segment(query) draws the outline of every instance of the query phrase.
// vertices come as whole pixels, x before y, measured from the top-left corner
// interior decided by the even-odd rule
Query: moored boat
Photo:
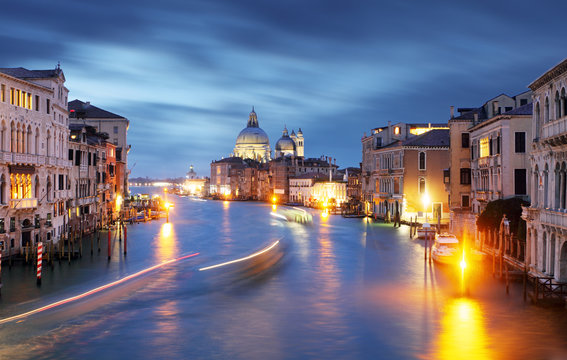
[[[434,243],[431,250],[431,255],[432,259],[438,263],[445,264],[454,264],[458,262],[460,253],[459,248],[459,241],[454,235],[446,233],[441,234],[436,234]]]

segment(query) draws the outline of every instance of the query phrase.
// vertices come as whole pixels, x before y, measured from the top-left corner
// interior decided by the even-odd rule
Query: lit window
[[[395,135],[399,135],[400,133],[400,128],[401,127],[398,126],[394,127],[394,133]]]
[[[480,139],[480,157],[486,157],[490,155],[489,140],[488,136],[484,138]]]

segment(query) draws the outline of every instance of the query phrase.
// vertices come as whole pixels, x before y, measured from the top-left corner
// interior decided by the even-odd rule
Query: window
[[[88,165],[91,166],[92,164],[91,154],[89,151],[88,156]]]
[[[376,148],[381,147],[382,145],[382,138],[376,138]]]
[[[49,114],[50,114],[50,100],[48,99],[46,99],[46,113]]]
[[[469,138],[469,133],[463,133],[461,134],[462,140],[462,148],[469,148],[470,144],[469,146],[470,141]]]
[[[461,198],[461,207],[466,208],[470,207],[470,199],[469,195],[462,195]]]
[[[395,126],[397,127],[394,127],[394,133],[395,135],[399,135],[401,131],[399,126]]]
[[[505,107],[505,112],[507,112],[513,110],[513,107]]]
[[[15,90],[14,88],[10,88],[10,104],[15,105]]]
[[[73,149],[69,149],[68,152],[69,156],[68,154],[68,160],[72,160],[71,161],[73,160],[73,156],[74,150]]]
[[[400,178],[396,177],[395,179],[394,177],[394,194],[400,194]]]
[[[0,233],[5,233],[5,222],[4,218],[1,218],[0,221]]]
[[[501,138],[499,134],[496,139],[496,154],[500,154],[501,152]]]
[[[522,106],[527,105],[528,101],[527,99],[520,99],[520,106]]]
[[[489,156],[490,152],[489,145],[489,138],[487,137],[480,139],[480,158]]]
[[[0,100],[1,102],[5,102],[5,86],[6,85],[2,84],[0,90]]]
[[[75,164],[76,166],[80,166],[81,162],[81,154],[80,150],[76,150],[75,153]]]
[[[114,126],[113,129],[114,134],[118,134],[118,126]]]
[[[46,222],[46,226],[50,227],[51,226],[52,226],[51,220],[52,218],[51,213],[48,213],[47,215]]]
[[[418,169],[421,170],[426,170],[426,156],[425,152],[419,152],[419,165]]]
[[[425,185],[425,178],[420,178],[419,181],[419,194],[424,194],[426,190]]]
[[[39,106],[40,106],[39,104],[40,100],[38,95],[36,95],[35,98],[35,111],[39,111]]]
[[[113,144],[117,146],[118,144],[118,139],[116,138],[113,139]]]
[[[62,174],[59,175],[59,179],[58,186],[59,190],[64,190],[64,175]]]
[[[10,217],[10,232],[14,232],[16,229],[15,222],[15,220],[16,222],[15,217]]]
[[[461,168],[460,171],[460,184],[465,185],[470,185],[471,183],[471,169],[469,168]]]
[[[526,169],[515,169],[514,172],[514,178],[515,194],[518,195],[526,195],[527,186],[526,185]]]
[[[526,148],[525,143],[525,132],[515,132],[515,152],[518,153],[525,153]]]

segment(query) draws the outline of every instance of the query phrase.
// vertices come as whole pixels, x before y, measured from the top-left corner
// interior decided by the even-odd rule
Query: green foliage
[[[519,238],[525,237],[525,223],[521,218],[522,210],[521,205],[527,206],[529,203],[519,198],[510,198],[512,199],[496,200],[488,203],[486,208],[480,215],[477,220],[477,226],[481,231],[488,230],[498,230],[504,213],[509,220],[510,222],[510,231],[513,232],[519,236]]]

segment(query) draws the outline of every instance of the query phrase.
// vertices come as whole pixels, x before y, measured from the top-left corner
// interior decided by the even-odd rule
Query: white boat
[[[460,250],[459,241],[456,236],[448,233],[444,233],[442,234],[436,234],[434,243],[431,250],[431,256],[433,260],[439,263],[448,264],[453,264],[457,263],[460,259],[459,255],[461,254]]]

